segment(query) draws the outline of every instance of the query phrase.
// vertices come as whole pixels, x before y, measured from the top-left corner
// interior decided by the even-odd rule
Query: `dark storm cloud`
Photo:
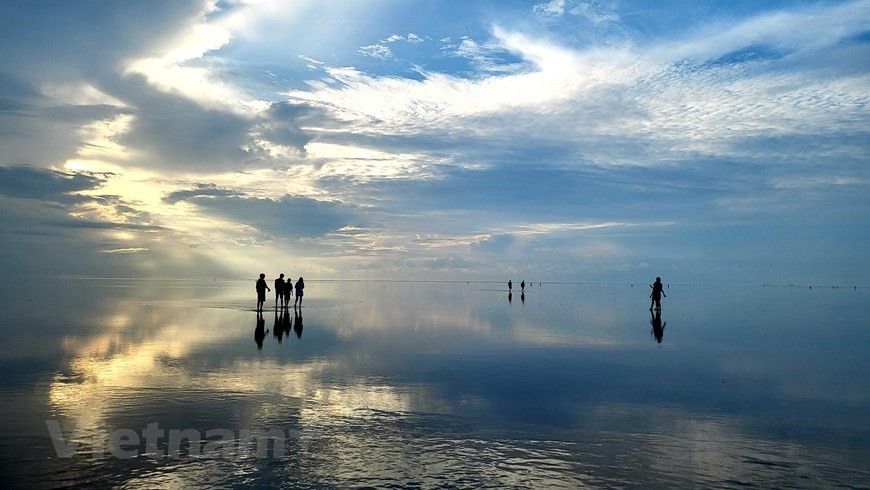
[[[97,188],[105,182],[102,177],[92,174],[54,171],[26,166],[12,166],[10,167],[0,167],[0,194],[10,197],[32,199],[62,203],[69,203],[78,202],[88,199],[71,193]]]
[[[200,184],[197,189],[186,190],[173,192],[164,198],[165,202],[175,203],[183,201],[195,204],[203,209],[207,213],[254,227],[266,234],[290,238],[320,236],[339,229],[350,224],[354,214],[354,209],[344,204],[328,201],[322,201],[306,197],[287,195],[277,199],[251,197],[232,191],[217,188],[208,184]]]

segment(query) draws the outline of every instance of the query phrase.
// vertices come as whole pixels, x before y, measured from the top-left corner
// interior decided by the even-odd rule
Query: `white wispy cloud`
[[[703,60],[715,59],[728,53],[751,46],[766,46],[780,50],[787,54],[798,53],[816,53],[832,46],[853,35],[866,31],[866,20],[870,14],[870,1],[859,0],[835,5],[818,5],[797,7],[792,10],[779,10],[758,15],[733,24],[711,23],[693,30],[686,36],[676,40],[665,42],[648,52],[651,59],[669,62],[687,58]]]
[[[390,48],[384,44],[373,44],[375,45],[364,46],[359,48],[358,52],[364,55],[379,59],[385,60],[393,58],[394,56]]]

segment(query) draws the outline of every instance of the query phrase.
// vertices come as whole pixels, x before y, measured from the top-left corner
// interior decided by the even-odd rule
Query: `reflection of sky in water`
[[[114,281],[59,281],[58,289],[39,295],[25,289],[9,290],[2,318],[3,420],[10,429],[0,449],[4,473],[24,481],[42,480],[46,486],[103,481],[132,487],[162,485],[316,484],[363,485],[456,483],[472,486],[678,485],[682,483],[726,486],[752,482],[768,485],[870,484],[870,364],[865,353],[870,335],[863,329],[870,306],[867,290],[674,286],[666,291],[661,344],[654,338],[646,285],[532,285],[523,299],[516,287],[510,301],[502,285],[471,283],[308,282],[302,318],[266,311],[261,350],[256,344],[253,283]],[[261,460],[254,458],[92,459],[90,446],[120,427],[140,430],[155,420],[163,429],[298,430],[285,459]],[[57,418],[66,435],[82,441],[77,458],[56,459],[44,420]]]

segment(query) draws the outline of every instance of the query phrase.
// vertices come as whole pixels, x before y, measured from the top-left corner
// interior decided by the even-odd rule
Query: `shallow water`
[[[669,286],[657,339],[646,285],[536,284],[509,297],[502,284],[454,282],[308,282],[301,314],[267,310],[259,330],[252,282],[68,280],[48,293],[6,286],[0,321],[0,362],[3,366],[0,465],[5,487],[114,486],[130,488],[179,486],[350,487],[356,486],[577,487],[870,487],[870,334],[867,330],[870,289]],[[243,433],[271,431],[284,454]],[[60,454],[51,438],[51,423],[59,434]],[[195,442],[168,440],[183,431]],[[111,439],[126,435],[125,446]]]

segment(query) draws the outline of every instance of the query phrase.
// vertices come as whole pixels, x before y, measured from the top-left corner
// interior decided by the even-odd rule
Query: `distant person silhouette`
[[[268,287],[265,280],[265,274],[261,272],[255,286],[258,296],[257,311],[262,313],[263,305],[266,299],[266,290],[272,291]]]
[[[276,312],[279,305],[283,303],[284,300],[285,288],[284,274],[282,272],[279,277],[275,280],[274,284],[276,296],[275,298]]]
[[[655,311],[656,314],[650,313],[651,317],[650,323],[652,327],[652,333],[658,343],[661,343],[663,338],[664,329],[666,325],[666,322],[662,323],[661,314],[661,309]]]
[[[257,346],[258,350],[262,350],[263,346],[263,342],[266,333],[264,328],[265,326],[265,320],[263,316],[261,311],[258,311],[256,325],[254,335],[255,342]]]
[[[652,311],[654,305],[657,310],[661,310],[661,296],[667,297],[663,290],[663,288],[660,277],[656,277],[656,281],[651,285],[652,291],[650,295],[651,300],[650,311]]]
[[[303,322],[302,313],[301,309],[297,310],[294,309],[295,317],[294,330],[297,336],[297,338],[301,338],[303,330]]]
[[[298,280],[295,285],[295,290],[296,296],[294,302],[294,309],[298,305],[301,309],[302,304],[304,285],[304,280],[302,276]]]
[[[509,291],[512,291],[512,282],[510,279],[508,282],[508,287]]]
[[[524,292],[525,286],[525,282],[523,281],[525,280],[521,281],[521,292]]]

